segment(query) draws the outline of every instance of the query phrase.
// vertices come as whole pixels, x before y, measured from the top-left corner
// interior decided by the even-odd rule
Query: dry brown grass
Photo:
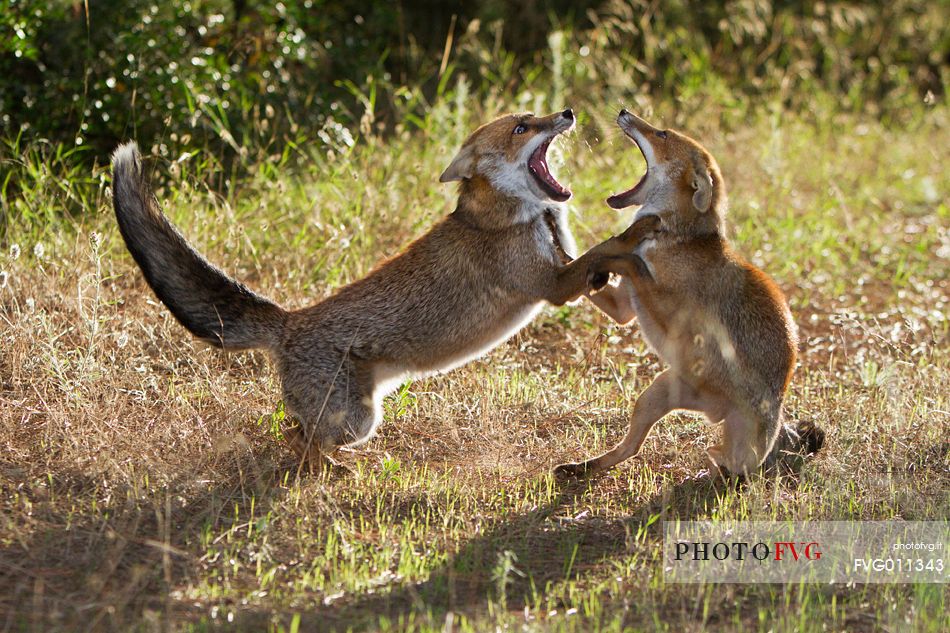
[[[870,587],[664,586],[657,561],[662,538],[656,518],[721,517],[753,519],[944,519],[948,516],[950,355],[948,349],[947,112],[935,109],[914,131],[893,131],[873,122],[844,118],[833,133],[787,114],[780,125],[766,116],[739,133],[705,130],[731,184],[738,247],[775,275],[788,294],[803,334],[802,357],[788,405],[794,416],[813,420],[829,431],[826,451],[793,482],[754,481],[743,493],[721,490],[697,475],[715,430],[691,416],[678,415],[657,426],[640,456],[591,484],[559,489],[547,474],[554,463],[599,451],[621,437],[631,402],[660,368],[635,331],[613,328],[587,305],[552,311],[492,354],[448,375],[416,382],[388,402],[387,420],[376,440],[342,457],[357,473],[328,481],[294,479],[291,455],[267,429],[280,390],[263,354],[223,354],[195,343],[151,295],[121,244],[104,194],[79,222],[11,230],[0,259],[5,276],[0,305],[0,629],[213,628],[233,620],[247,629],[292,626],[295,612],[305,627],[441,630],[447,621],[464,630],[527,626],[546,630],[752,628],[782,630],[939,629],[947,623],[945,591],[919,586]],[[300,305],[359,274],[441,214],[449,194],[433,185],[442,157],[412,140],[395,147],[374,146],[300,176],[251,180],[222,198],[201,192],[194,174],[178,174],[163,191],[172,216],[212,259],[288,304]],[[605,143],[589,154],[577,140],[568,168],[585,221],[579,240],[588,245],[622,223],[596,201],[638,167],[620,144]],[[54,204],[60,194],[38,182],[33,204]],[[412,173],[393,187],[376,174]]]

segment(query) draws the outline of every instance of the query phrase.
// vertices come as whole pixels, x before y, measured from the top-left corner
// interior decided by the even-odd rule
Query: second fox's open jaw
[[[622,209],[631,206],[634,198],[646,181],[649,169],[640,179],[634,187],[621,193],[615,194],[607,198],[607,204],[614,209]]]
[[[553,200],[563,202],[571,198],[572,192],[557,181],[551,173],[546,160],[546,153],[551,142],[561,131],[546,138],[530,156],[527,163],[528,169],[541,189]]]
[[[647,181],[650,171],[650,158],[647,152],[652,153],[652,147],[646,152],[642,143],[648,143],[636,127],[629,113],[622,112],[618,118],[618,124],[624,132],[627,137],[631,139],[640,151],[647,163],[647,170],[639,180],[632,188],[607,198],[606,202],[610,207],[618,210],[631,206],[635,198]]]

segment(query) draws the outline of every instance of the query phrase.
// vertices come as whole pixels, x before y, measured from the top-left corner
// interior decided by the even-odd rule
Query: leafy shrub
[[[101,163],[118,141],[134,136],[174,156],[193,147],[208,148],[228,162],[267,155],[297,141],[314,140],[331,145],[351,146],[355,134],[390,133],[413,127],[426,129],[426,118],[433,104],[471,101],[504,107],[603,104],[638,97],[678,99],[684,107],[701,107],[706,98],[739,101],[777,95],[796,107],[820,90],[835,94],[847,107],[887,113],[944,93],[950,62],[950,10],[946,3],[908,0],[874,3],[737,0],[719,3],[638,0],[576,1],[557,0],[446,2],[431,0],[409,3],[375,0],[358,2],[231,0],[100,0],[94,3],[35,0],[7,0],[0,12],[0,117],[6,137],[22,136],[19,148],[37,137],[79,148],[73,159]],[[0,171],[0,182],[17,180]]]

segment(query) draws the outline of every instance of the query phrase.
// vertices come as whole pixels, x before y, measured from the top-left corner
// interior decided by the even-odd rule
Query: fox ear
[[[694,164],[693,176],[691,185],[694,190],[692,201],[695,208],[701,213],[705,213],[709,208],[712,200],[713,186],[713,181],[705,165]]]
[[[443,183],[454,181],[460,181],[469,178],[473,175],[474,159],[474,153],[470,145],[467,145],[462,148],[449,165],[441,175],[439,181]]]

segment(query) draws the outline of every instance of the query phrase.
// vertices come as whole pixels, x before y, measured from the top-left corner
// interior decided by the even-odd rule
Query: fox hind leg
[[[342,446],[355,445],[369,440],[382,418],[381,406],[373,397],[374,386],[370,377],[364,381],[352,371],[348,375],[340,376],[328,387],[313,385],[309,388],[293,390],[285,387],[284,393],[285,405],[299,425],[284,432],[290,446],[304,467],[312,472],[321,470],[328,464],[334,464],[328,456]]]
[[[597,457],[589,459],[584,462],[563,464],[557,467],[554,472],[555,476],[562,479],[593,475],[610,468],[623,461],[637,454],[653,426],[662,418],[675,409],[698,410],[705,410],[718,406],[718,401],[701,393],[676,376],[674,372],[668,369],[658,376],[636,401],[627,434],[620,443],[610,450]]]

